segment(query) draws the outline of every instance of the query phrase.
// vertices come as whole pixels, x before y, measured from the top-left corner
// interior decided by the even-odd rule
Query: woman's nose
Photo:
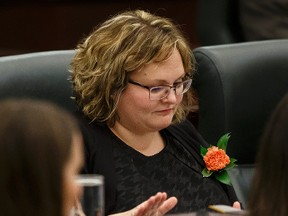
[[[177,97],[176,93],[175,88],[171,88],[167,96],[167,97],[164,98],[165,101],[165,99],[171,103],[176,103],[177,101]]]

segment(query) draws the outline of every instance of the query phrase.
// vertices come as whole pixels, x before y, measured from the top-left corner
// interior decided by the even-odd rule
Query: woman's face
[[[83,163],[83,157],[82,142],[82,138],[79,134],[75,134],[73,137],[72,142],[72,147],[70,157],[64,169],[64,178],[63,176],[64,184],[64,192],[63,190],[64,196],[63,195],[64,201],[63,200],[64,205],[64,216],[68,216],[70,212],[70,210],[74,207],[76,198],[79,197],[81,190],[77,185],[75,181],[75,177],[79,172],[82,167]]]
[[[183,97],[182,95],[176,95],[172,89],[168,96],[160,100],[149,100],[149,90],[139,86],[128,83],[127,87],[122,94],[117,109],[117,113],[120,117],[116,124],[119,124],[129,130],[136,132],[149,132],[158,131],[169,126],[171,123],[174,115]],[[152,63],[145,66],[139,70],[132,73],[129,79],[133,81],[149,87],[164,85],[172,85],[177,82],[184,80],[185,73],[181,57],[179,51],[175,49],[171,56],[166,60],[160,63]]]

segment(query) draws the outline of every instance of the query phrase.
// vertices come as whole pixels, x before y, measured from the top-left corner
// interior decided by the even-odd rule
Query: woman
[[[76,175],[79,171],[83,164],[82,138],[77,124],[74,118],[65,111],[58,107],[47,102],[24,100],[9,99],[0,102],[0,170],[1,174],[0,183],[0,192],[1,214],[8,216],[65,216],[71,216],[71,210],[75,204],[75,199],[79,194],[79,189],[74,181]],[[155,215],[165,209],[167,204],[165,203],[166,193],[159,193],[123,215],[132,215],[139,216],[147,213]]]
[[[288,169],[288,147],[287,143],[288,121],[288,93],[278,105],[272,115],[267,125],[261,140],[261,143],[257,157],[257,164],[251,188],[248,205],[249,215],[254,216],[272,216],[270,215],[284,216],[288,215],[288,208],[287,204],[288,196],[288,175],[287,177]]]
[[[76,99],[80,112],[79,117],[85,143],[85,173],[101,173],[105,176],[106,192],[106,213],[114,213],[124,211],[131,208],[146,199],[157,191],[165,191],[173,198],[177,197],[179,203],[171,212],[180,212],[195,211],[205,208],[210,204],[231,204],[237,200],[232,187],[222,185],[213,178],[203,178],[201,172],[204,167],[204,163],[200,154],[200,145],[208,146],[192,125],[185,119],[190,110],[193,103],[193,92],[191,88],[192,76],[196,64],[189,46],[181,31],[168,19],[156,16],[141,10],[122,12],[111,18],[98,27],[85,39],[77,47],[76,54],[71,64],[72,72],[72,80]]]

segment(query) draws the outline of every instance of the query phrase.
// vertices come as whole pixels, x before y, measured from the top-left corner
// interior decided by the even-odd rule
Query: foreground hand
[[[161,216],[165,214],[169,211],[177,204],[177,200],[176,197],[171,197],[167,200],[167,195],[166,193],[158,192],[156,195],[152,196],[147,200],[143,202],[134,208],[128,211],[112,215],[115,216]]]
[[[240,202],[237,201],[233,203],[233,207],[239,209],[241,209],[241,205]]]

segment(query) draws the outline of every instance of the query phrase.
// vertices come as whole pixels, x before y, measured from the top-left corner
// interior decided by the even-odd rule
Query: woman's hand
[[[175,197],[171,197],[167,199],[167,194],[164,192],[158,192],[156,195],[152,196],[147,200],[143,202],[134,208],[128,211],[120,213],[114,214],[112,215],[115,216],[161,216],[165,214],[173,208],[177,203],[177,198]]]
[[[233,207],[239,209],[241,209],[241,205],[240,202],[236,201],[233,203]]]

